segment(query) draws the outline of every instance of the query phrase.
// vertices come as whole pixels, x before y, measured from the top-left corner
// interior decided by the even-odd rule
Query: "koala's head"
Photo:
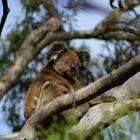
[[[89,58],[89,54],[86,52],[76,52],[73,50],[69,49],[69,48],[65,43],[61,42],[57,42],[53,43],[51,48],[48,53],[47,57],[48,61],[48,66],[52,67],[55,71],[62,75],[67,76],[69,77],[74,76],[79,69],[84,67],[86,62],[87,62]]]

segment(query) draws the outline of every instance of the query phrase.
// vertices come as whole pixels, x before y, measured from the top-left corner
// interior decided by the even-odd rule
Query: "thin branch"
[[[51,115],[72,107],[73,101],[73,99],[75,99],[75,103],[78,105],[82,104],[100,95],[104,92],[110,88],[122,83],[123,82],[135,73],[140,70],[140,53],[139,55],[130,60],[130,61],[116,70],[115,70],[110,74],[107,75],[95,82],[79,90],[74,93],[63,95],[58,97],[54,99],[47,105],[42,109],[32,114],[20,132],[18,137],[16,138],[25,138],[30,139],[31,137],[35,137],[35,135],[34,126],[41,121],[46,120]],[[30,132],[27,133],[28,130],[30,130]]]
[[[53,17],[60,18],[61,17],[59,11],[58,10],[54,5],[52,0],[41,0],[43,4],[47,10],[48,14],[50,18]]]
[[[0,25],[0,35],[1,37],[1,33],[3,28],[8,14],[10,10],[8,7],[8,5],[7,0],[2,0],[3,8],[3,14]]]

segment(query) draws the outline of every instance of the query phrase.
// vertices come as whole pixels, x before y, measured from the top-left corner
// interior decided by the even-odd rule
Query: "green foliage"
[[[107,54],[100,54],[100,56],[102,60],[102,64],[104,69],[105,69],[105,73],[109,73],[113,70],[116,69],[127,62],[134,56],[136,56],[139,52],[138,46],[135,46],[130,43],[126,41],[114,41],[114,40],[110,42],[105,42],[107,43],[103,46],[104,48],[107,52]]]
[[[105,136],[105,140],[129,140],[134,139],[139,140],[140,133],[139,135],[140,127],[140,122],[138,121],[140,118],[140,113],[139,111],[134,113],[129,113],[129,114],[123,117],[118,120],[108,128],[105,131],[104,129]]]
[[[36,12],[39,13],[41,9],[40,6],[40,1],[34,0],[21,0],[22,5],[24,10],[25,10],[25,14],[27,15],[32,14]]]
[[[21,88],[18,85],[16,88],[10,91],[9,91],[8,95],[4,97],[3,101],[4,103],[2,107],[3,113],[4,111],[4,116],[3,120],[6,121],[9,126],[12,126],[13,131],[18,131],[22,126],[24,121],[22,117],[21,119],[21,108],[23,105],[23,94],[20,94],[19,89]],[[19,94],[17,94],[18,92]]]
[[[23,116],[23,101],[29,85],[30,85],[32,79],[36,74],[38,70],[36,67],[36,64],[40,62],[40,60],[44,60],[41,58],[45,55],[41,54],[41,57],[40,55],[32,62],[29,65],[22,74],[18,82],[17,86],[10,90],[6,96],[4,98],[2,102],[3,102],[2,108],[4,115],[4,121],[14,130],[12,131],[16,131],[20,130],[21,126],[22,126],[24,121]],[[0,43],[0,66],[1,64],[0,72],[0,76],[2,76],[2,75],[9,66],[11,66],[16,56],[16,52],[18,51],[22,44],[25,39],[30,32],[40,26],[40,25],[42,21],[38,22],[38,20],[34,19],[31,15],[27,15],[29,16],[24,17],[22,21],[18,21],[8,34],[5,40],[1,40]],[[42,61],[41,64],[42,66]],[[22,113],[22,117],[21,115]]]
[[[44,127],[41,125],[37,125],[37,133],[38,137],[42,139],[43,140],[57,140],[55,139],[60,140],[69,140],[73,139],[75,140],[79,140],[78,136],[74,135],[75,134],[70,133],[70,130],[69,132],[71,125],[74,123],[66,123],[62,118],[58,118],[60,117],[54,115],[52,119],[51,118],[51,122],[50,126],[49,124],[46,125],[47,127],[44,126]]]

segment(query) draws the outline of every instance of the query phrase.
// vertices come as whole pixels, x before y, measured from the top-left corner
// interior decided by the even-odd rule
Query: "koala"
[[[24,113],[25,119],[28,119],[31,114],[35,111],[42,108],[52,100],[58,96],[73,92],[83,87],[83,86],[80,81],[76,78],[76,75],[79,69],[85,67],[86,62],[89,61],[89,54],[86,52],[77,52],[73,50],[69,49],[69,48],[65,43],[61,42],[56,42],[54,43],[53,43],[51,48],[48,52],[47,56],[48,62],[46,66],[37,74],[36,78],[32,83],[29,88],[25,99],[24,109]],[[100,98],[104,102],[106,98],[103,98],[97,97],[97,101],[96,98],[92,101],[92,104],[96,103],[100,103]],[[88,104],[86,104],[86,108],[89,108]]]
[[[47,57],[48,61],[47,65],[38,73],[36,78],[32,83],[30,86],[25,99],[24,112],[25,118],[28,119],[29,117],[34,111],[43,107],[50,102],[50,101],[58,96],[68,93],[71,93],[80,88],[84,86],[80,83],[80,81],[75,76],[78,70],[82,67],[84,67],[86,61],[88,61],[89,57],[88,53],[84,52],[75,52],[74,50],[70,50],[68,46],[65,43],[61,42],[54,42],[52,46],[48,53]]]

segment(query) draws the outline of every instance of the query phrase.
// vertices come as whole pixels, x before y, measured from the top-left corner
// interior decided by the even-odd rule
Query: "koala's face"
[[[75,52],[71,50],[70,50],[65,53],[59,58],[58,58],[53,67],[57,72],[63,75],[70,76],[68,77],[73,76],[74,76],[80,67],[81,65],[79,58],[76,52]]]
[[[48,53],[48,56],[47,56],[49,63],[48,61],[48,65],[52,67],[55,71],[62,75],[70,77],[74,76],[79,69],[80,68],[82,67],[85,61],[85,54],[84,54],[85,52],[81,54],[82,53],[78,53],[73,50],[70,50],[66,44],[58,42],[59,43],[54,43],[52,47]]]

